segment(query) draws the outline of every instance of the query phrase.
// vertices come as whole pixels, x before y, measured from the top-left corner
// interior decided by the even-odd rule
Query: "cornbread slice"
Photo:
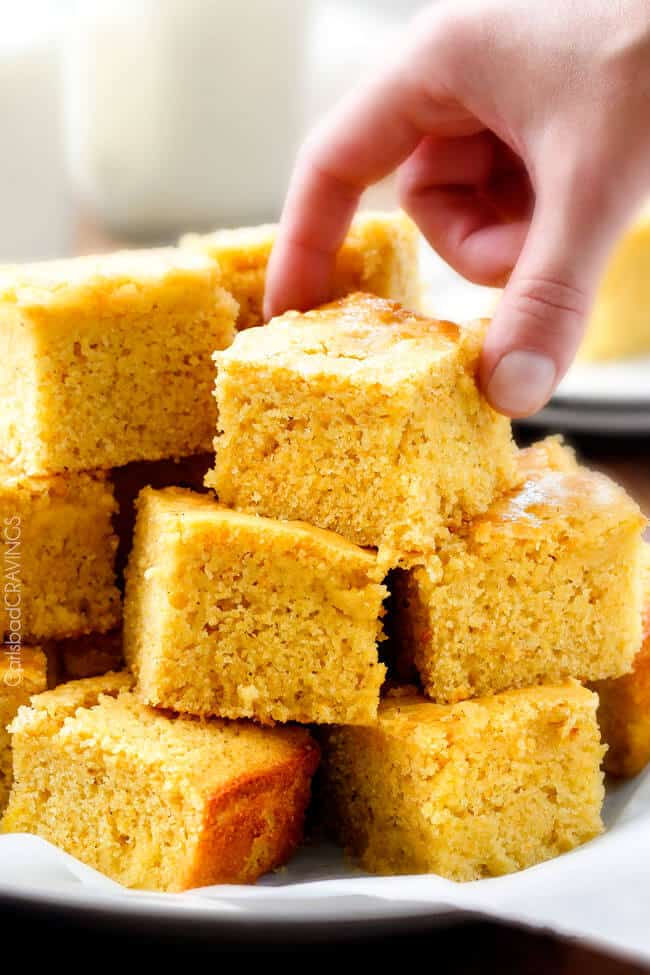
[[[134,547],[127,571],[124,632],[124,657],[139,679],[138,692],[147,703],[197,715],[214,714],[228,718],[253,717],[260,721],[341,722],[352,723],[374,719],[385,669],[379,662],[376,643],[381,634],[382,601],[386,593],[376,557],[337,536],[302,523],[273,521],[225,509],[209,497],[171,488],[157,492],[147,488],[140,494]]]
[[[337,298],[356,291],[368,292],[378,296],[395,300],[408,307],[417,309],[420,301],[420,289],[417,228],[403,212],[365,211],[356,217],[338,255],[332,286],[332,297]],[[206,235],[188,234],[179,241],[182,248],[207,255],[217,261],[222,271],[222,283],[240,305],[236,326],[239,330],[263,324],[263,303],[267,265],[276,236],[276,225],[219,230]]]
[[[9,642],[60,638],[111,629],[119,622],[121,614],[120,598],[115,583],[114,564],[117,541],[113,533],[111,520],[116,507],[112,487],[103,473],[72,473],[42,477],[16,475],[0,465],[0,521],[2,528],[0,543],[4,579],[2,600],[0,604],[0,631],[9,637]]]
[[[522,452],[519,463],[524,483],[446,541],[433,560],[402,574],[396,583],[403,653],[414,660],[427,695],[443,704],[512,688],[556,682],[568,677],[589,681],[628,673],[641,642],[640,614],[641,610],[640,563],[645,518],[624,490],[603,475],[578,467],[572,455],[551,443]],[[565,470],[551,467],[564,456]]]
[[[131,677],[124,673],[73,682],[33,698],[30,708],[22,708],[12,724],[15,783],[1,828],[3,832],[33,832],[128,887],[172,891],[219,883],[248,883],[286,861],[301,838],[304,814],[310,791],[310,780],[318,761],[318,749],[305,728],[262,729],[250,723],[206,722],[156,711],[143,705],[131,691]]]
[[[276,518],[299,518],[341,534],[360,545],[376,547],[388,562],[434,548],[442,531],[487,508],[497,490],[509,484],[514,472],[514,453],[509,420],[493,412],[478,390],[474,376],[486,323],[466,327],[422,318],[389,301],[356,294],[304,314],[289,312],[260,329],[240,333],[228,351],[214,355],[217,365],[216,396],[219,408],[219,432],[215,441],[216,467],[205,479],[226,505]]]
[[[0,651],[0,812],[3,811],[9,796],[12,780],[12,764],[11,739],[7,728],[15,716],[20,706],[28,703],[30,696],[45,691],[47,684],[47,660],[40,648],[20,646],[11,651],[5,648]]]
[[[348,851],[358,857],[363,868],[378,874],[435,873],[460,882],[509,873],[564,853],[596,836],[602,829],[600,814],[604,793],[600,764],[603,754],[596,717],[597,696],[572,681],[562,685],[525,689],[453,705],[437,705],[403,689],[383,700],[375,726],[334,729],[325,736],[324,771],[325,820]]]
[[[579,357],[584,360],[599,361],[628,358],[650,354],[650,204],[648,202],[632,225],[620,239],[611,256],[597,292],[583,341],[579,351]]]
[[[231,343],[237,304],[219,285],[219,270],[207,257],[169,248],[150,251],[135,251],[0,268],[0,384],[13,395],[4,398],[0,410],[0,457],[31,474],[113,467],[135,460],[182,456],[209,450],[217,412],[210,394],[213,378],[212,352]]]
[[[650,761],[650,545],[645,543],[643,553],[643,611],[642,615],[643,633],[643,643],[635,658],[632,672],[620,678],[594,682],[593,687],[599,697],[598,718],[603,738],[608,747],[604,765],[606,771],[615,776],[631,777],[639,773]]]
[[[116,559],[116,568],[119,585],[123,586],[123,577],[132,545],[136,516],[135,502],[141,490],[147,486],[158,489],[170,486],[186,487],[201,492],[205,491],[203,484],[206,473],[214,464],[214,453],[210,452],[177,459],[166,459],[155,461],[137,461],[111,470],[111,477],[118,506],[118,514],[114,520],[115,530],[119,541]]]

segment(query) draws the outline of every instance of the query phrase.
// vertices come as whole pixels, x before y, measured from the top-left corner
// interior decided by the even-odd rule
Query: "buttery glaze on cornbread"
[[[317,526],[337,532],[360,545],[376,547],[389,565],[435,547],[448,527],[487,509],[495,491],[507,487],[514,475],[514,454],[509,421],[491,409],[476,387],[475,371],[486,323],[464,327],[419,317],[388,301],[357,294],[304,314],[289,312],[264,327],[239,333],[230,349],[214,356],[217,364],[216,396],[219,412],[215,470],[205,479],[224,503],[244,511],[285,519],[301,518]]]
[[[604,476],[577,466],[572,455],[553,442],[520,453],[520,476],[523,483],[442,543],[435,558],[398,578],[402,653],[414,661],[428,696],[441,702],[451,702],[512,688],[556,682],[570,676],[586,681],[628,673],[640,645],[641,590],[640,585],[641,532],[646,523],[637,506],[620,487]]]
[[[381,874],[434,872],[453,880],[466,881],[513,872],[563,853],[601,833],[600,811],[604,794],[601,764],[603,753],[596,717],[597,696],[572,681],[561,685],[518,690],[454,705],[438,705],[404,689],[382,700],[377,723],[366,727],[337,728],[324,735],[324,792],[328,821],[347,851],[358,858],[365,869]]]
[[[157,492],[146,488],[139,497],[135,542],[127,572],[124,632],[126,661],[138,676],[138,692],[147,703],[189,713],[235,718],[251,717],[263,722],[282,721],[359,723],[375,717],[385,668],[378,661],[377,640],[381,638],[382,602],[386,594],[376,557],[338,536],[302,523],[270,520],[229,510],[207,497],[171,487]]]
[[[415,224],[402,212],[387,213],[368,211],[357,215],[337,257],[331,292],[333,299],[352,292],[361,291],[397,301],[409,308],[418,309],[420,299],[420,286],[418,256],[418,234]],[[239,306],[237,329],[243,329],[264,324],[263,303],[267,267],[277,230],[275,224],[262,226],[220,230],[206,235],[189,234],[180,239],[180,247],[212,257],[219,263],[222,285],[233,295]]]
[[[312,775],[318,762],[318,749],[307,730],[295,727],[263,729],[247,722],[198,721],[145,707],[131,691],[132,678],[125,673],[72,682],[33,698],[29,708],[21,708],[12,725],[15,782],[1,830],[35,833],[126,886],[169,892],[218,883],[249,883],[286,860],[300,840]]]
[[[117,625],[121,616],[119,593],[115,584],[114,562],[117,543],[111,520],[116,508],[111,484],[101,472],[32,477],[19,475],[0,464],[0,522],[3,527],[0,543],[5,589],[0,604],[0,632],[6,636],[16,627],[22,642],[76,636],[96,631],[103,632]]]
[[[232,339],[237,308],[234,299],[220,287],[218,267],[209,258],[171,248],[149,251],[135,251],[0,268],[0,384],[13,394],[0,412],[0,456],[26,472],[34,474],[118,466],[131,461],[183,456],[209,450],[216,420],[215,404],[210,394],[213,380],[212,352],[226,347]]]

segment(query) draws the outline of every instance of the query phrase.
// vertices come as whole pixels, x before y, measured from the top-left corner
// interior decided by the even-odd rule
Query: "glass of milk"
[[[167,239],[184,230],[263,222],[277,218],[300,136],[304,43],[311,0],[78,0],[76,16],[72,19],[64,51],[65,128],[68,169],[77,193],[113,234],[150,241]]]

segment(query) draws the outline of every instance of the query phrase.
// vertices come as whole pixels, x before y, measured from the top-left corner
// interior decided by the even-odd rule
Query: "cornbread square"
[[[643,635],[642,645],[634,660],[632,673],[619,678],[594,682],[593,687],[599,697],[598,718],[603,739],[608,746],[604,764],[605,770],[610,774],[621,777],[631,777],[639,773],[650,761],[650,545],[645,543],[643,553],[643,611],[642,615]]]
[[[509,421],[492,410],[477,388],[475,372],[486,323],[463,327],[418,316],[389,301],[356,294],[304,314],[289,312],[264,327],[239,333],[230,349],[214,356],[217,363],[216,397],[219,409],[219,431],[215,442],[216,464],[205,480],[224,504],[276,518],[299,518],[341,534],[359,545],[377,547],[389,563],[435,547],[442,531],[487,508],[495,492],[509,484],[514,472],[514,452]]]
[[[43,477],[16,475],[0,465],[0,522],[3,526],[0,542],[4,577],[3,596],[0,606],[0,630],[12,642],[17,640],[31,642],[108,630],[119,622],[121,615],[120,596],[115,584],[114,564],[117,541],[112,528],[112,517],[116,509],[112,486],[102,472],[90,473],[77,472]]]
[[[225,509],[209,497],[171,488],[157,492],[147,488],[140,494],[134,547],[127,571],[123,649],[128,664],[138,677],[138,693],[149,704],[188,713],[233,718],[251,717],[261,721],[339,722],[353,723],[375,718],[385,669],[379,662],[376,642],[381,636],[382,601],[387,591],[381,584],[382,573],[375,556],[335,535],[302,523],[274,521]]]
[[[131,691],[131,677],[124,673],[73,682],[33,698],[30,708],[21,708],[11,727],[14,752],[14,787],[1,827],[2,832],[28,832],[38,835],[127,887],[173,892],[218,883],[248,883],[285,862],[301,839],[304,815],[310,792],[310,780],[318,762],[318,749],[305,728],[262,729],[250,723],[206,722],[149,709]]]
[[[15,716],[20,706],[28,703],[30,696],[45,691],[47,684],[47,660],[40,648],[20,646],[10,650],[4,647],[0,652],[0,813],[4,808],[9,796],[12,780],[12,763],[11,738],[7,728]]]
[[[600,814],[604,793],[600,764],[603,754],[596,717],[597,696],[572,681],[562,685],[524,689],[454,705],[437,705],[405,689],[383,699],[375,726],[338,728],[325,735],[324,770],[325,821],[366,870],[382,874],[435,873],[460,882],[509,873],[557,856],[595,837],[602,829]]]
[[[583,341],[579,350],[579,357],[584,360],[599,361],[628,358],[650,354],[650,315],[648,311],[650,304],[650,201],[644,207],[632,225],[622,236],[613,251],[597,291]]]
[[[214,453],[210,452],[177,459],[164,459],[156,461],[137,461],[111,470],[111,477],[119,512],[114,520],[115,530],[118,537],[118,546],[116,560],[116,569],[119,585],[123,588],[123,577],[132,545],[136,518],[135,503],[140,492],[144,487],[149,486],[158,489],[170,486],[186,487],[201,492],[205,491],[203,483],[208,470],[214,466]]]
[[[206,257],[170,248],[150,251],[135,251],[0,268],[0,385],[12,391],[0,407],[0,456],[28,474],[114,467],[132,461],[187,455],[209,450],[216,420],[216,407],[210,394],[214,372],[210,355],[231,343],[237,308],[233,298],[219,286],[219,268]]]
[[[396,583],[400,637],[405,656],[414,660],[426,693],[437,702],[448,703],[518,687],[557,682],[569,676],[585,681],[627,674],[641,643],[640,613],[641,609],[640,564],[644,519],[636,503],[606,476],[578,467],[572,455],[552,443],[521,452],[519,465],[523,483],[449,538],[431,561],[402,574]]]
[[[402,212],[365,211],[357,215],[338,254],[332,285],[332,299],[358,290],[395,300],[408,307],[418,309],[420,299],[418,233],[415,224]],[[239,330],[264,324],[263,303],[267,267],[277,230],[275,224],[221,230],[205,235],[189,234],[181,238],[180,245],[185,249],[207,255],[217,261],[221,269],[223,286],[233,295],[240,307],[236,325]]]

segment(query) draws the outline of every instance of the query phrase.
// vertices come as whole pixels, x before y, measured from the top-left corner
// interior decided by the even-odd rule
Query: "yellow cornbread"
[[[622,237],[613,251],[597,292],[579,353],[580,359],[596,361],[619,359],[650,354],[650,204],[647,204],[633,224]]]
[[[646,520],[624,490],[601,474],[577,467],[571,453],[564,452],[565,469],[552,469],[563,458],[559,445],[551,443],[547,451],[543,444],[522,453],[520,463],[524,483],[448,539],[432,561],[403,574],[396,582],[400,637],[407,659],[413,658],[427,694],[439,702],[452,702],[516,687],[555,682],[571,676],[586,681],[628,673],[640,645],[640,582],[641,532]]]
[[[419,307],[420,291],[418,252],[418,234],[414,223],[402,212],[384,212],[366,211],[356,217],[338,255],[332,286],[332,299],[356,291],[362,291],[393,300],[413,309]],[[217,260],[222,272],[222,283],[240,305],[236,328],[242,329],[263,324],[263,301],[267,266],[277,230],[275,224],[262,226],[220,230],[206,235],[188,234],[179,241],[182,248],[207,255]]]
[[[219,269],[206,257],[170,248],[150,251],[119,252],[107,255],[0,268],[0,385],[12,392],[0,405],[0,457],[31,474],[118,466],[134,460],[188,455],[209,449],[217,413],[210,393],[213,380],[212,351],[225,348],[233,337],[236,303],[219,285]]]
[[[114,563],[117,540],[113,534],[111,518],[116,508],[112,487],[102,473],[72,473],[42,477],[16,476],[0,465],[0,545],[4,580],[0,611],[0,632],[22,641],[60,638],[110,629],[118,623],[121,615],[119,593],[115,585]]]
[[[119,510],[114,522],[119,542],[116,559],[116,568],[120,586],[123,581],[123,575],[132,545],[136,517],[135,502],[141,490],[147,486],[158,489],[171,486],[184,487],[202,492],[206,490],[203,485],[205,475],[214,463],[214,454],[210,452],[182,458],[134,462],[111,470],[111,477]]]
[[[20,706],[28,703],[30,696],[45,691],[47,684],[47,664],[45,656],[40,648],[22,646],[10,652],[7,647],[0,649],[0,813],[4,808],[8,798],[12,780],[12,764],[11,741],[7,727],[15,716]]]
[[[650,545],[645,543],[643,553],[643,611],[642,615],[643,643],[635,658],[632,672],[620,678],[594,682],[593,687],[599,697],[598,717],[603,738],[608,747],[604,765],[606,771],[616,776],[629,777],[636,775],[650,762]]]
[[[248,883],[286,861],[301,838],[304,813],[309,797],[311,776],[318,762],[318,749],[304,728],[261,729],[250,723],[208,722],[158,712],[143,705],[130,690],[131,678],[126,674],[111,674],[63,685],[32,699],[31,708],[22,708],[11,725],[14,754],[14,787],[1,828],[3,832],[33,832],[128,887],[172,891],[217,883]]]
[[[382,701],[376,726],[334,729],[325,736],[324,763],[325,821],[349,852],[358,857],[364,869],[381,874],[433,872],[460,882],[512,872],[566,852],[597,835],[602,829],[600,814],[604,793],[600,764],[603,753],[596,718],[597,697],[574,681],[560,685],[518,690],[455,705],[437,705],[403,691]]]
[[[376,557],[335,535],[302,523],[273,521],[225,509],[209,497],[171,488],[157,492],[147,488],[140,494],[134,546],[127,570],[123,650],[128,664],[138,676],[138,693],[147,703],[189,713],[254,718],[261,721],[341,722],[350,723],[371,720],[376,714],[385,668],[379,664],[376,642],[381,635],[382,600],[386,594]]]
[[[219,408],[219,432],[215,441],[216,467],[205,479],[226,505],[276,518],[299,518],[337,532],[360,545],[377,547],[389,563],[432,549],[447,526],[486,509],[496,491],[509,483],[514,473],[514,455],[509,420],[493,412],[478,390],[474,376],[486,323],[466,327],[422,318],[391,302],[358,293],[304,314],[289,312],[262,328],[240,332],[229,350],[215,355],[217,365],[216,396]]]

